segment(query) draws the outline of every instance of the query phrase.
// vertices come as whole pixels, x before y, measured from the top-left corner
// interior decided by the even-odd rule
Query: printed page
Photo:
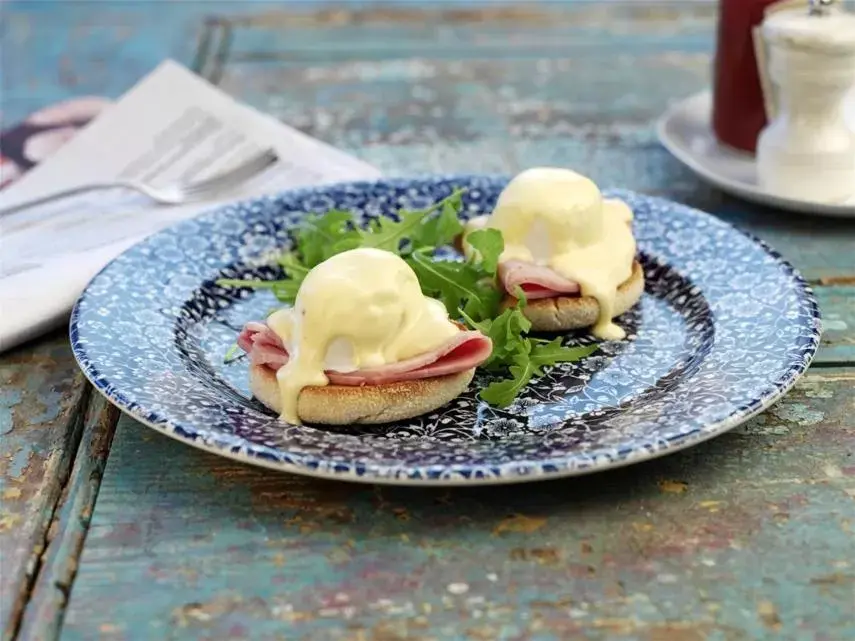
[[[217,175],[267,148],[275,148],[280,160],[268,170],[234,189],[188,205],[158,205],[146,197],[124,189],[98,190],[0,216],[0,352],[63,321],[80,292],[99,269],[126,248],[167,225],[231,201],[307,185],[379,177],[379,172],[371,166],[233,100],[177,63],[167,60],[48,159],[0,193],[0,209],[62,189],[114,180],[139,180],[156,187],[180,181],[194,181]]]

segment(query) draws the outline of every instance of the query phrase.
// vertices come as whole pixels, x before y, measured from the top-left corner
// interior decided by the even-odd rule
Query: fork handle
[[[0,217],[49,202],[79,194],[103,189],[116,188],[133,188],[132,184],[121,181],[111,181],[113,182],[93,183],[82,185],[61,190],[36,198],[24,201],[15,205],[3,208],[0,208]]]

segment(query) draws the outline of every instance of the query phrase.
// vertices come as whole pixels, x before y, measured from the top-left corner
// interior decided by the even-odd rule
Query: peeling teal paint
[[[837,331],[844,331],[848,329],[848,326],[846,322],[842,320],[824,319],[823,322],[823,326],[824,330]]]
[[[22,390],[10,387],[0,389],[0,435],[4,435],[10,433],[13,427],[14,406],[21,402],[22,394]]]
[[[33,454],[33,450],[25,447],[21,447],[11,454],[9,466],[9,478],[16,479],[23,477],[24,474]]]
[[[56,622],[66,595],[46,594],[69,567],[78,567],[62,639],[241,638],[585,638],[593,640],[689,639],[855,638],[851,599],[853,486],[847,454],[855,450],[851,371],[834,380],[829,365],[855,363],[855,288],[818,286],[817,293],[829,324],[817,363],[825,366],[778,407],[718,440],[649,464],[563,484],[443,492],[352,488],[251,469],[191,450],[124,419],[116,438],[96,507],[86,460],[58,517],[84,525],[95,509],[82,557],[73,559],[68,537],[43,556],[33,551],[48,538],[37,517],[51,514],[58,497],[45,498],[51,479],[36,478],[42,468],[27,461],[62,455],[63,427],[52,422],[74,369],[63,340],[48,349],[40,342],[22,352],[42,358],[42,371],[20,364],[27,393],[8,404],[22,404],[23,437],[1,439],[8,480],[35,492],[31,510],[10,524],[16,543],[9,556],[20,576],[32,558],[44,562],[30,638],[52,638],[38,633],[43,613]],[[3,118],[19,118],[38,106],[88,92],[115,97],[168,54],[188,64],[206,15],[277,13],[279,25],[235,26],[233,52],[220,83],[226,91],[310,133],[360,155],[392,174],[434,171],[514,171],[531,164],[576,165],[605,183],[665,195],[714,212],[765,239],[814,281],[851,273],[852,222],[779,215],[722,195],[685,170],[658,145],[650,125],[669,102],[705,86],[714,34],[713,9],[696,19],[688,7],[636,6],[630,12],[663,11],[658,23],[591,27],[585,24],[463,22],[437,26],[412,19],[406,24],[337,24],[342,3],[324,4],[326,24],[293,26],[292,18],[313,8],[284,2],[223,3],[5,3],[10,65],[5,67]],[[530,532],[497,528],[513,512],[544,520]],[[660,479],[680,479],[687,492],[661,492]],[[361,3],[383,13],[392,3]],[[432,40],[437,32],[444,38],[441,52]],[[3,619],[11,599],[0,599]],[[528,12],[536,3],[515,3]]]
[[[815,425],[823,421],[824,415],[822,412],[811,408],[805,404],[799,403],[784,402],[774,407],[770,410],[774,415],[782,419],[790,422],[794,422],[801,426],[808,426]]]
[[[53,387],[39,391],[38,398],[39,402],[44,406],[44,411],[38,414],[31,415],[29,420],[31,424],[39,425],[56,419],[63,407],[64,394],[67,390],[67,386],[59,388]]]

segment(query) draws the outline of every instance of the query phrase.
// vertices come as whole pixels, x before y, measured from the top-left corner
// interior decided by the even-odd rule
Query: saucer
[[[681,101],[670,108],[657,123],[657,133],[661,143],[679,160],[700,176],[726,192],[753,202],[805,214],[855,218],[855,197],[846,203],[832,204],[792,199],[780,196],[765,190],[757,184],[755,157],[729,148],[718,143],[711,126],[712,96],[710,91],[704,91]]]

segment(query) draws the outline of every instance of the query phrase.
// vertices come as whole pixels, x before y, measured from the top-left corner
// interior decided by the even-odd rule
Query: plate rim
[[[443,468],[455,476],[445,477],[384,475],[367,467],[360,473],[338,471],[268,458],[261,453],[248,450],[237,451],[226,445],[208,445],[200,435],[181,435],[180,428],[167,418],[160,425],[148,419],[136,404],[109,393],[110,384],[100,373],[90,360],[88,368],[82,359],[86,358],[85,345],[80,344],[78,334],[80,307],[93,282],[125,254],[167,230],[182,225],[181,220],[134,244],[104,266],[89,282],[74,304],[68,325],[71,348],[77,364],[90,384],[105,398],[132,419],[173,439],[200,450],[253,466],[311,477],[368,484],[422,486],[448,486],[501,485],[582,476],[648,461],[689,448],[723,434],[766,410],[788,393],[809,368],[818,352],[821,336],[821,312],[813,289],[800,272],[777,251],[764,241],[728,222],[696,208],[665,198],[623,188],[608,190],[617,193],[636,194],[646,199],[685,208],[695,215],[708,216],[756,244],[772,257],[794,282],[816,331],[804,348],[803,359],[787,365],[786,375],[768,384],[768,393],[754,398],[751,409],[733,412],[723,419],[707,424],[699,430],[668,441],[668,445],[654,450],[646,449],[616,459],[592,458],[589,465],[534,471],[534,461],[526,462],[532,467],[527,472],[492,476],[462,476],[467,465],[462,465],[460,471],[449,465]],[[212,216],[226,208],[285,195],[297,196],[323,190],[359,185],[404,184],[421,181],[435,181],[508,180],[510,175],[490,173],[462,173],[458,174],[423,174],[401,177],[382,177],[371,180],[344,181],[281,191],[274,194],[240,200],[207,210],[196,217]],[[561,458],[536,460],[537,465],[566,461],[568,454]],[[328,459],[327,463],[339,463],[334,459]]]
[[[183,437],[172,430],[166,430],[119,404],[83,370],[84,376],[103,398],[118,408],[122,413],[135,421],[176,441],[204,452],[232,460],[243,464],[284,473],[331,481],[349,482],[371,485],[426,487],[453,487],[519,484],[579,477],[610,471],[653,460],[685,450],[718,437],[753,418],[766,410],[788,394],[809,367],[815,354],[815,349],[803,371],[793,374],[784,388],[776,395],[771,395],[749,413],[730,416],[726,419],[709,425],[707,431],[684,438],[667,447],[640,455],[583,467],[566,468],[553,472],[486,477],[427,478],[344,474],[317,470],[281,461],[275,462],[264,457],[252,455],[240,455],[228,449],[208,445],[201,440]]]
[[[682,144],[677,142],[678,138],[668,133],[669,125],[682,114],[687,112],[690,104],[697,102],[707,112],[711,115],[712,93],[708,88],[672,103],[664,113],[658,118],[655,126],[657,137],[669,153],[694,173],[714,186],[730,194],[756,204],[772,208],[777,207],[798,215],[828,218],[848,219],[855,218],[855,205],[844,204],[839,205],[787,198],[761,189],[759,186],[735,180],[717,173],[698,160],[698,156],[694,154]],[[714,140],[711,128],[708,136]]]

